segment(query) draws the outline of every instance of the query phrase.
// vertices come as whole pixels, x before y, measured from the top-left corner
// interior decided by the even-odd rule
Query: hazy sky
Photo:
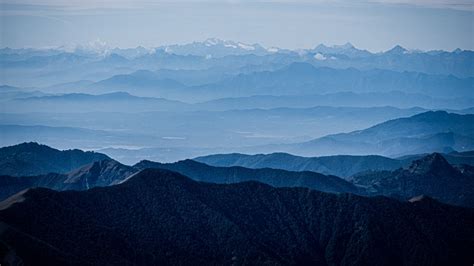
[[[458,48],[474,50],[474,13],[473,0],[414,0],[349,1],[271,0],[256,1],[246,0],[186,0],[169,1],[119,0],[73,0],[69,1],[57,0],[0,0],[0,47],[40,47],[83,44],[96,40],[101,40],[111,46],[127,47],[142,46],[153,47],[165,44],[184,43],[214,37],[251,43],[259,43],[267,47],[274,46],[285,48],[309,48],[321,43],[332,45],[350,42],[358,47],[374,51],[386,50],[398,44],[408,48],[427,50],[436,49],[452,50]]]

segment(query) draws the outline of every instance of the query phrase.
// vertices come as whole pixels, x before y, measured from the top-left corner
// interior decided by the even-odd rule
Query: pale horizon
[[[148,46],[139,44],[134,46],[114,46],[100,39],[92,40],[88,42],[82,43],[67,44],[47,46],[15,46],[17,47],[9,46],[2,46],[0,49],[24,49],[45,50],[52,49],[63,50],[66,52],[73,52],[78,49],[90,50],[111,49],[134,49],[142,47],[143,48],[152,50],[174,45],[188,45],[194,43],[204,43],[208,40],[214,39],[226,42],[242,43],[248,45],[259,45],[266,49],[277,48],[283,50],[293,51],[294,52],[313,49],[320,45],[323,45],[327,47],[336,47],[350,44],[356,49],[361,50],[365,50],[373,54],[382,53],[389,51],[395,47],[400,46],[409,51],[416,52],[425,52],[436,51],[453,52],[459,49],[463,51],[474,51],[474,49],[463,49],[459,47],[450,50],[440,49],[432,49],[426,50],[415,47],[406,47],[399,44],[395,44],[387,49],[377,50],[372,50],[357,46],[353,42],[349,41],[341,43],[316,43],[312,46],[297,48],[292,48],[277,46],[267,46],[260,43],[248,43],[237,40],[223,39],[215,37],[210,37],[205,39],[204,39],[178,43],[158,43],[155,45]]]
[[[294,1],[259,1],[255,2],[235,0],[231,1],[179,1],[175,2],[163,1],[55,1],[51,0],[33,1],[23,0],[14,2],[2,0],[0,4],[0,17],[2,24],[2,35],[0,39],[0,47],[51,47],[77,45],[84,45],[94,40],[100,40],[112,47],[154,47],[175,44],[182,44],[214,38],[237,41],[250,44],[257,43],[265,47],[276,47],[294,50],[312,48],[321,43],[328,45],[352,43],[355,47],[373,52],[386,51],[397,45],[410,49],[451,51],[458,48],[464,50],[474,50],[473,30],[474,20],[473,5],[468,1],[416,1],[411,4],[406,1]]]

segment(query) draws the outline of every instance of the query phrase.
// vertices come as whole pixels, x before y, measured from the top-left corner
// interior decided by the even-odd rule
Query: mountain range
[[[290,171],[310,171],[339,176],[345,178],[347,178],[357,173],[369,170],[394,170],[410,164],[410,160],[399,160],[376,155],[358,156],[341,155],[333,156],[311,157],[305,157],[297,156],[286,153],[258,154],[254,155],[236,154],[218,154],[199,157],[192,159],[209,165],[224,167],[229,167],[238,166],[250,168],[265,168],[282,169]]]
[[[399,158],[392,158],[375,155],[363,155],[359,156],[343,155],[312,157],[305,157],[284,153],[261,154],[251,155],[234,153],[232,154],[216,154],[194,158],[193,160],[214,166],[225,167],[239,166],[249,168],[266,168],[281,169],[291,171],[310,171],[317,172],[329,175],[335,175],[346,179],[360,172],[373,171],[394,170],[408,167],[413,160],[423,158],[426,154],[404,156]],[[441,155],[451,164],[460,165],[464,164],[474,166],[474,154],[471,152],[452,152]]]
[[[473,97],[470,92],[473,88],[473,78],[469,77],[460,78],[450,75],[438,75],[415,72],[401,72],[379,69],[361,70],[354,68],[343,69],[324,67],[318,67],[306,62],[294,62],[275,69],[261,71],[257,70],[249,73],[236,73],[230,77],[222,77],[219,81],[193,86],[186,86],[177,80],[170,79],[149,71],[139,71],[128,74],[116,75],[89,85],[83,88],[76,88],[86,92],[96,92],[107,93],[119,91],[124,91],[138,96],[159,97],[190,102],[203,101],[229,97],[245,97],[257,95],[294,95],[323,94],[349,91],[359,93],[401,91],[407,93],[419,93],[435,97],[452,97],[452,91],[459,97]]]
[[[98,42],[83,46],[48,48],[0,49],[0,266],[7,265],[471,265],[474,261],[474,109],[474,50],[418,51],[397,45],[388,51],[373,53],[348,43],[330,46],[322,44],[306,49],[292,50],[211,38],[186,44],[168,44],[156,47],[113,48]]]
[[[141,161],[133,167],[139,170],[150,168],[164,169],[179,173],[194,180],[205,182],[230,184],[228,183],[236,183],[248,181],[256,181],[271,185],[275,187],[305,187],[325,192],[342,193],[358,193],[362,192],[352,184],[336,176],[324,175],[314,172],[302,171],[304,172],[295,172],[278,169],[272,169],[268,168],[260,169],[253,169],[241,167],[219,167],[211,166],[191,160],[187,160],[174,163],[165,164],[148,161]]]
[[[430,109],[441,109],[445,108],[449,109],[468,108],[474,105],[474,100],[472,97],[452,98],[438,98],[422,94],[417,94],[398,91],[391,91],[387,92],[372,92],[366,93],[344,92],[339,92],[324,94],[300,95],[281,95],[277,96],[269,95],[258,95],[246,97],[238,97],[224,98],[198,103],[199,108],[211,110],[246,109],[259,108],[263,109],[276,108],[305,108],[317,106],[350,107],[376,107],[391,106],[401,108],[409,108],[418,107]]]
[[[307,142],[269,147],[262,147],[263,150],[276,150],[306,156],[314,156],[319,154],[332,155],[345,154],[362,155],[375,154],[395,157],[404,155],[431,152],[449,152],[454,150],[461,151],[472,150],[474,141],[474,116],[469,114],[465,115],[454,114],[441,111],[431,111],[409,117],[390,120],[365,129],[346,133],[335,134],[312,140]]]
[[[296,95],[319,94],[348,91],[360,93],[373,92],[384,92],[398,90],[411,93],[423,93],[436,97],[448,97],[453,95],[470,97],[473,85],[472,78],[457,78],[453,76],[432,75],[413,72],[398,72],[386,70],[360,70],[352,68],[344,69],[338,69],[323,67],[316,67],[308,63],[296,62],[275,71],[266,71],[247,74],[241,74],[227,80],[223,80],[216,84],[204,85],[193,89],[192,92],[197,92],[196,96],[206,99],[229,97],[242,97],[256,95]]]
[[[413,162],[408,158],[398,160],[375,156],[356,157],[346,156],[325,157],[312,162],[325,163],[335,169],[344,169],[349,167],[353,171],[360,170],[355,174],[342,178],[332,175],[326,175],[313,171],[292,171],[270,168],[247,168],[238,166],[218,167],[191,160],[187,160],[166,164],[144,160],[132,166],[127,166],[109,158],[98,161],[90,157],[90,162],[66,173],[55,173],[41,174],[58,168],[46,165],[35,173],[33,169],[29,169],[30,176],[22,176],[25,170],[21,162],[17,164],[11,163],[9,174],[1,176],[0,199],[4,199],[27,188],[42,187],[58,190],[85,190],[95,187],[109,186],[120,183],[143,170],[152,168],[168,170],[179,173],[197,181],[225,184],[236,183],[248,181],[256,181],[277,187],[304,187],[324,192],[339,193],[350,193],[369,196],[382,195],[404,200],[420,195],[426,195],[446,203],[471,207],[474,206],[473,179],[474,166],[466,164],[458,164],[454,166],[447,162],[442,155],[436,153],[424,156],[412,156]],[[68,158],[69,154],[49,148],[43,156],[38,152],[40,145],[32,143],[5,148],[11,150],[16,149],[18,154],[31,154],[36,152],[36,157],[46,158],[53,152],[58,153],[55,160],[62,160],[61,156]],[[270,166],[276,165],[285,160],[291,165],[291,161],[296,162],[303,158],[282,154],[265,158]],[[447,157],[469,160],[469,154],[463,155],[455,154]],[[31,164],[38,164],[43,162],[30,155]],[[396,161],[405,166],[392,170],[379,170],[395,168]],[[20,169],[16,173],[11,169]],[[33,152],[27,153],[30,148]],[[273,163],[268,159],[274,159]]]
[[[14,98],[9,101],[4,102],[4,112],[21,113],[28,113],[37,110],[63,110],[67,113],[96,112],[116,112],[122,110],[129,112],[169,111],[178,111],[188,108],[187,104],[178,101],[174,101],[161,98],[140,97],[134,96],[124,92],[116,92],[104,94],[96,95],[81,93],[75,93],[56,95],[47,95],[23,97]]]
[[[382,197],[367,198],[348,194],[328,194],[304,188],[276,188],[257,182],[246,182],[235,184],[212,184],[193,181],[177,173],[155,169],[146,169],[118,185],[84,191],[70,191],[58,192],[42,188],[26,190],[1,203],[0,208],[2,260],[10,263],[59,265],[80,264],[132,264],[136,265],[163,264],[269,264],[276,265],[301,264],[336,265],[465,265],[472,262],[474,212],[470,209],[445,205],[426,197],[413,199],[408,203]]]
[[[336,176],[323,175],[315,172],[294,172],[277,169],[252,169],[240,167],[215,167],[190,160],[186,160],[168,164],[148,161],[143,161],[133,166],[124,165],[103,155],[103,159],[92,158],[82,161],[80,166],[68,171],[55,171],[59,166],[45,164],[41,169],[30,168],[24,167],[24,163],[20,161],[11,161],[8,154],[4,157],[0,157],[2,164],[7,164],[11,166],[0,173],[0,201],[27,188],[42,187],[57,190],[85,190],[99,186],[108,186],[120,183],[130,176],[148,168],[155,168],[171,170],[187,176],[195,180],[216,183],[234,183],[246,181],[258,181],[278,187],[306,187],[322,191],[341,193],[345,192],[356,193],[363,193],[352,184]],[[3,148],[1,150],[16,149],[15,156],[21,157],[23,153],[27,154],[31,164],[36,165],[43,163],[43,160],[52,160],[66,161],[68,157],[68,151],[60,151],[34,143],[28,143],[11,147]],[[43,147],[44,155],[39,149]],[[57,157],[51,157],[51,152]],[[101,153],[94,153],[100,157]],[[37,160],[40,156],[42,160]]]

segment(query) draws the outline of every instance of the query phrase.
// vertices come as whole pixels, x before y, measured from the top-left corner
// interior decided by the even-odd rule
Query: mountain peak
[[[146,168],[134,174],[125,179],[121,183],[121,185],[131,187],[142,188],[144,184],[149,188],[153,189],[157,187],[162,186],[176,185],[181,186],[186,183],[195,183],[190,178],[176,172],[164,169],[158,168]]]
[[[214,46],[219,45],[223,46],[227,48],[237,49],[250,50],[254,50],[257,48],[259,48],[257,44],[253,44],[253,45],[240,42],[236,42],[228,40],[223,40],[216,38],[208,38],[202,43],[206,46]]]
[[[394,46],[391,50],[386,51],[386,53],[397,54],[403,54],[408,52],[408,50],[399,45]]]
[[[333,45],[334,48],[346,49],[350,49],[355,48],[350,42],[346,42],[345,44],[339,45]]]
[[[14,151],[19,152],[33,152],[58,151],[59,153],[59,150],[50,147],[46,145],[35,142],[25,142],[20,144],[4,147],[2,149],[16,150]]]
[[[411,173],[418,174],[434,173],[438,174],[442,174],[447,172],[451,172],[455,170],[449,163],[441,154],[437,153],[433,153],[412,162],[408,169]]]
[[[27,142],[16,145],[0,148],[0,163],[10,162],[8,167],[1,167],[0,172],[2,174],[17,176],[25,176],[38,175],[50,173],[66,173],[72,170],[95,161],[110,158],[104,154],[89,151],[85,152],[77,149],[71,150],[60,150],[34,142]]]
[[[316,50],[320,50],[322,49],[326,50],[331,49],[349,49],[356,48],[349,42],[345,42],[347,43],[337,45],[337,44],[329,46],[328,46],[324,44],[320,44],[315,47]]]
[[[122,164],[112,159],[103,159],[105,160],[96,161],[68,173],[67,183],[75,183],[86,184],[86,189],[97,186],[106,186],[119,183],[121,182],[136,172],[134,168]]]
[[[445,120],[453,119],[455,117],[461,116],[461,115],[454,113],[449,113],[445,111],[428,111],[426,112],[420,113],[413,116],[413,118],[424,121],[430,121],[437,122]]]
[[[203,43],[207,45],[211,46],[219,44],[221,44],[225,43],[225,41],[217,38],[210,38],[206,39]]]

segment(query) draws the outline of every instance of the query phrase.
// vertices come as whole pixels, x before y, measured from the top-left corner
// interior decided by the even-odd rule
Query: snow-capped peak
[[[271,53],[275,53],[279,51],[280,51],[280,49],[276,47],[270,47],[266,49],[267,51]]]
[[[228,48],[238,49],[238,48],[246,50],[254,50],[256,49],[255,45],[246,44],[244,43],[231,41],[227,40],[223,40],[216,38],[208,38],[210,39],[206,39],[203,43],[204,45],[209,47],[212,46],[221,45]]]
[[[247,50],[255,50],[255,47],[254,46],[242,43],[238,43],[237,45],[242,49]]]

